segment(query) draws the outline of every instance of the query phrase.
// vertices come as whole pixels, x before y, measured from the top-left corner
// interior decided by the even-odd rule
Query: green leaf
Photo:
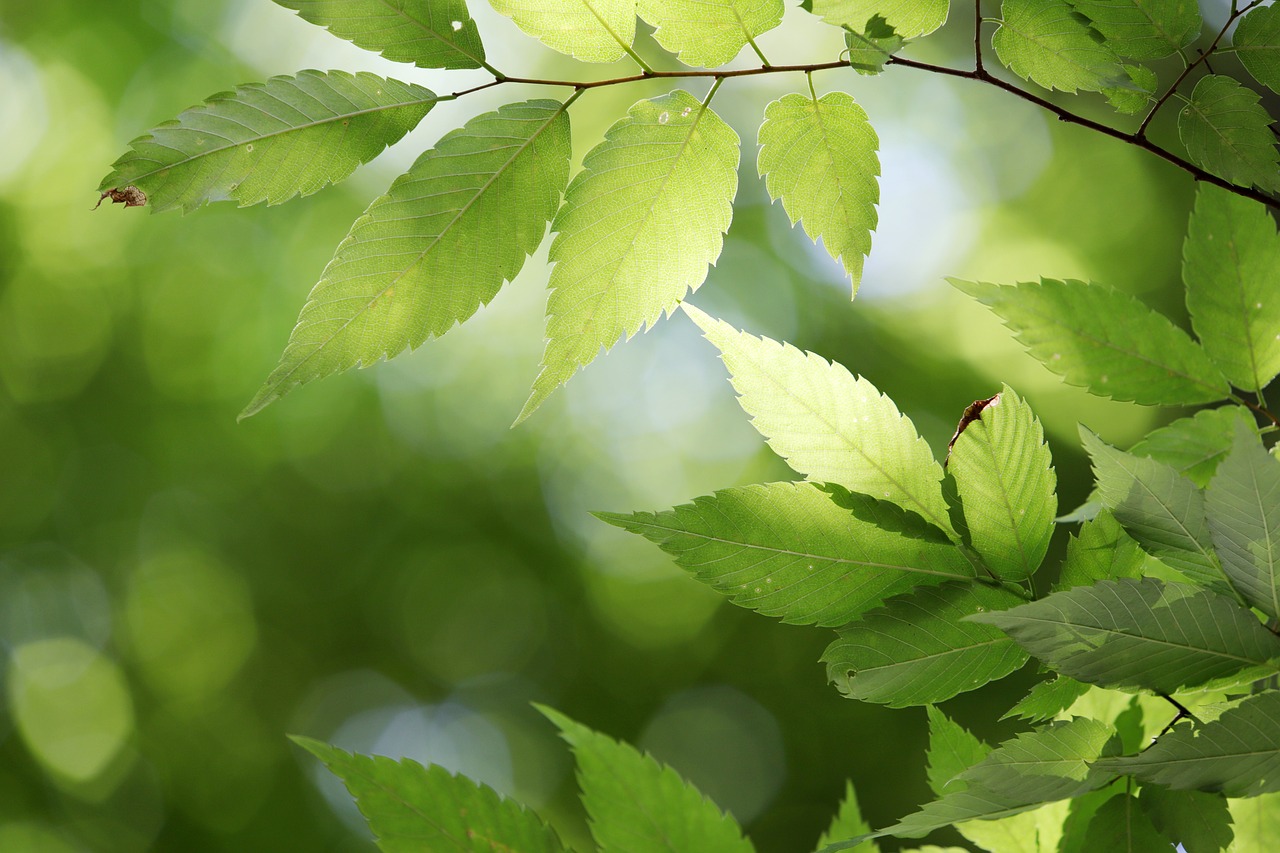
[[[961,430],[952,448],[947,467],[955,480],[973,547],[996,574],[1006,580],[1020,581],[1030,577],[1042,563],[1052,534],[1057,510],[1056,477],[1041,425],[1028,405],[1007,385]]]
[[[1065,676],[1058,676],[1050,680],[1040,682],[1032,687],[1027,695],[1002,716],[1001,720],[1015,718],[1037,723],[1052,719],[1071,707],[1073,703],[1091,689],[1088,685]]]
[[[1108,783],[1109,775],[1088,766],[1101,755],[1113,733],[1109,726],[1094,720],[1079,718],[1068,722],[1057,722],[1021,735],[1003,744],[959,776],[969,787],[950,792],[894,825],[876,834],[917,837],[951,824],[974,819],[997,819],[1033,809],[1045,803],[1077,797]]]
[[[1280,192],[1280,159],[1271,130],[1272,119],[1260,102],[1260,96],[1231,78],[1219,75],[1208,75],[1199,80],[1194,89],[1190,101],[1178,114],[1178,133],[1192,161],[1214,175],[1241,186],[1256,186],[1265,191]]]
[[[754,849],[731,816],[722,812],[672,769],[630,746],[598,733],[548,708],[537,706],[561,731],[563,737],[572,747],[577,763],[583,803],[589,817],[592,835],[603,851],[626,851],[630,853],[749,853]]]
[[[554,266],[549,283],[547,342],[542,370],[516,423],[528,417],[554,390],[606,348],[656,322],[705,279],[708,265],[717,259],[733,213],[732,202],[736,192],[739,138],[727,124],[687,92],[681,90],[633,105],[626,117],[609,128],[604,141],[585,156],[582,171],[575,177],[551,228],[557,232],[549,253]]]
[[[879,161],[877,156],[878,138],[861,107],[846,93],[832,92],[819,99],[792,93],[768,105],[759,134],[758,170],[773,200],[780,200],[793,224],[800,221],[812,241],[821,238],[832,259],[840,259],[851,278],[855,295],[861,280],[864,256],[871,250],[871,234],[877,223]]]
[[[1280,371],[1280,245],[1275,223],[1265,205],[1204,183],[1199,190],[1183,251],[1184,261],[1183,273],[1192,325],[1206,352],[1234,386],[1253,391],[1261,391]]]
[[[1170,853],[1171,843],[1158,832],[1146,814],[1140,807],[1137,798],[1127,793],[1119,793],[1110,798],[1099,808],[1090,821],[1085,836],[1084,847],[1088,850],[1106,851],[1110,853]]]
[[[1128,578],[1135,579],[1143,576],[1143,569],[1149,558],[1134,539],[1127,534],[1109,511],[1103,510],[1093,519],[1085,522],[1078,533],[1069,538],[1066,557],[1056,589],[1063,589],[1079,586],[1088,586],[1101,580]]]
[[[932,705],[926,707],[929,729],[929,746],[927,752],[927,778],[930,789],[937,796],[942,796],[951,791],[963,790],[968,785],[962,781],[951,782],[963,772],[986,758],[993,749]]]
[[[1280,92],[1280,12],[1275,5],[1267,5],[1252,10],[1241,19],[1232,37],[1234,51],[1250,74],[1261,83],[1274,91]]]
[[[1202,20],[1198,4],[1192,0],[1071,0],[1071,6],[1088,18],[1093,28],[1105,38],[1106,45],[1117,55],[1138,60],[1148,60],[1164,58],[1191,44],[1201,32]]]
[[[913,39],[933,32],[945,23],[949,9],[949,0],[804,0],[802,7],[823,18],[826,23],[842,27],[847,26],[856,31],[863,30],[873,17],[880,16],[902,39]]]
[[[1058,853],[1063,827],[1071,805],[1068,801],[1060,800],[1017,814],[993,820],[976,819],[963,822],[955,826],[958,832],[983,850],[1005,853]]]
[[[1271,794],[1248,798],[1228,800],[1228,806],[1234,828],[1235,840],[1230,849],[1233,853],[1250,853],[1254,851],[1265,850],[1280,834],[1280,794]]]
[[[882,72],[887,61],[904,46],[905,41],[885,20],[882,16],[876,15],[869,20],[862,29],[846,29],[845,39],[849,63],[858,73],[869,76],[877,75]]]
[[[655,27],[654,37],[663,48],[678,55],[681,61],[690,66],[715,67],[729,62],[752,40],[781,23],[784,8],[782,0],[637,0],[636,7],[641,18]]]
[[[1140,792],[1139,803],[1156,828],[1168,839],[1177,841],[1187,853],[1217,853],[1229,847],[1233,837],[1227,799],[1221,795],[1195,791],[1174,791],[1158,786],[1144,786]]]
[[[1017,75],[1045,88],[1071,92],[1079,90],[1098,91],[1125,85],[1129,79],[1114,53],[1094,38],[1087,23],[1075,14],[1067,0],[1003,0],[1001,24],[992,38],[992,44],[1001,62]]]
[[[1237,422],[1231,452],[1220,465],[1205,494],[1205,512],[1216,551],[1229,580],[1249,604],[1273,618],[1280,618],[1280,461],[1268,454],[1253,430],[1242,422]]]
[[[753,425],[791,467],[811,480],[840,484],[850,490],[888,500],[923,517],[928,522],[954,536],[940,484],[944,475],[927,444],[919,437],[910,419],[900,414],[895,405],[864,378],[854,376],[843,366],[775,341],[746,334],[684,302],[683,308],[721,353],[743,410],[753,418]]]
[[[1220,462],[1230,450],[1236,423],[1245,423],[1256,430],[1254,419],[1244,408],[1237,406],[1225,406],[1217,408],[1200,410],[1190,417],[1182,418],[1149,433],[1129,450],[1131,454],[1155,459],[1170,466],[1200,487],[1207,486]]]
[[[1229,592],[1231,587],[1214,550],[1204,508],[1204,493],[1170,466],[1153,459],[1134,456],[1111,447],[1085,428],[1080,427],[1082,441],[1092,460],[1101,500],[1130,535],[1146,550],[1197,583],[1222,592]]]
[[[811,483],[777,483],[724,490],[664,513],[596,514],[602,520],[655,542],[698,580],[727,595],[733,603],[794,623],[842,626],[891,596],[919,586],[972,577],[975,569],[939,534],[931,540],[928,526],[896,507],[859,494],[844,492],[840,503]]]
[[[861,815],[854,788],[851,782],[846,782],[846,792],[837,813],[828,829],[821,837],[815,849],[819,851],[834,843],[871,833],[871,828]],[[849,849],[857,853],[879,853],[879,847],[874,841],[869,840]]]
[[[426,850],[490,853],[495,850],[518,850],[524,853],[556,853],[566,850],[554,832],[534,814],[512,800],[500,797],[497,793],[462,776],[455,776],[438,766],[425,767],[409,759],[397,761],[386,757],[352,754],[312,739],[294,736],[292,740],[316,756],[344,782],[377,839],[383,853],[415,853]]]
[[[1027,656],[996,629],[959,620],[968,615],[1007,608],[1023,600],[1005,589],[972,583],[954,583],[939,587],[923,587],[892,599],[843,630],[822,656],[829,678],[843,695],[855,699],[898,707],[937,703],[1007,675],[1024,664]]]
[[[1149,405],[1185,405],[1214,402],[1226,398],[1231,389],[1203,350],[1186,333],[1130,295],[1102,285],[1073,280],[1045,279],[1008,286],[951,279],[952,285],[983,303],[1000,316],[1030,353],[1069,384],[1086,387],[1091,394]]]
[[[463,0],[319,0],[273,0],[278,4],[295,11],[306,21],[328,29],[332,34],[394,61],[409,62],[423,68],[466,69],[483,67],[485,55],[479,34]]]
[[[1249,797],[1280,791],[1280,693],[1272,691],[1251,697],[1224,713],[1218,720],[1199,726],[1178,726],[1158,739],[1155,744],[1137,755],[1102,760],[1095,765],[1103,771],[1132,775],[1142,781],[1182,790],[1221,791],[1229,797]]]
[[[1126,115],[1136,115],[1145,113],[1154,102],[1154,94],[1159,82],[1157,75],[1147,67],[1125,63],[1121,66],[1128,76],[1127,84],[1103,89],[1102,93],[1117,111]]]
[[[467,125],[446,135],[356,221],[305,304],[280,362],[241,417],[252,415],[297,385],[358,365],[369,365],[442,334],[471,315],[517,273],[526,258],[540,244],[569,177],[570,127],[564,105],[548,99],[508,105],[470,120]]]
[[[980,613],[969,617],[969,621],[998,626],[1012,636],[1023,648],[1055,670],[1081,681],[1117,689],[1145,689],[1168,694],[1236,673],[1254,665],[1276,668],[1268,662],[1280,654],[1280,639],[1266,630],[1250,612],[1230,599],[1190,585],[1165,583],[1151,578],[1140,580],[1102,581],[1090,587],[1076,587],[1006,611]]]
[[[606,63],[615,61],[629,53],[635,37],[636,15],[636,0],[488,0],[494,9],[512,20],[521,30],[555,50],[586,62]]]
[[[154,211],[181,208],[185,213],[212,201],[235,200],[242,207],[259,203],[278,204],[299,195],[307,196],[350,175],[358,165],[368,162],[418,124],[438,99],[429,89],[366,73],[302,71],[295,76],[281,76],[217,94],[133,141],[100,186],[101,191],[133,185],[145,192]]]

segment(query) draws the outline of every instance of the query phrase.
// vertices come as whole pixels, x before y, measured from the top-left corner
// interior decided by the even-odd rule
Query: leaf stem
[[[1232,401],[1245,406],[1270,421],[1273,426],[1280,427],[1280,418],[1266,408],[1264,400],[1261,404],[1253,402],[1242,396],[1233,393],[1229,397]],[[1261,402],[1261,393],[1258,394]]]
[[[1175,81],[1158,100],[1141,122],[1134,136],[1145,139],[1145,132],[1159,109],[1163,106],[1192,71],[1203,62],[1208,67],[1208,58],[1216,49],[1219,43],[1232,24],[1244,12],[1237,9],[1237,0],[1233,0],[1228,18],[1206,51],[1203,51],[1197,59],[1187,65]],[[1245,11],[1252,7],[1255,3],[1247,7]]]
[[[752,37],[748,36],[747,41],[750,46],[759,58],[764,68],[768,68],[772,67],[769,61]]]

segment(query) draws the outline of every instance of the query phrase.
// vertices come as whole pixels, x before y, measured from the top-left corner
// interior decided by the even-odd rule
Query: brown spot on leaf
[[[1000,393],[989,398],[977,400],[965,408],[956,430],[949,442],[947,454],[944,464],[944,469],[949,462],[952,449],[962,433],[973,421],[980,419],[981,414],[986,408],[999,405]]]
[[[147,204],[147,195],[135,186],[130,185],[122,188],[112,188],[101,193],[100,199],[94,209],[98,208],[104,200],[110,199],[112,203],[123,204],[127,207],[141,207]]]

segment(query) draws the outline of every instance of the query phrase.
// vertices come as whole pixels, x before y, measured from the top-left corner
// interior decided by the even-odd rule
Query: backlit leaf
[[[1252,851],[1263,850],[1280,835],[1280,793],[1228,800],[1228,808],[1232,819],[1235,841],[1229,849],[1230,853],[1248,853]]]
[[[310,295],[279,364],[241,417],[252,415],[296,385],[355,366],[366,366],[441,335],[473,314],[515,276],[527,256],[541,243],[569,176],[570,124],[563,104],[548,99],[509,105],[472,119],[467,125],[446,135],[357,220]]]
[[[861,814],[852,783],[846,781],[846,791],[837,813],[831,824],[821,837],[815,849],[821,851],[829,845],[844,840],[871,833],[871,829]],[[856,853],[878,853],[880,847],[872,840],[868,840],[849,849]]]
[[[1150,578],[1141,580],[1102,581],[1090,587],[1076,587],[1009,610],[976,614],[969,621],[999,626],[1035,657],[1054,669],[1077,680],[1112,688],[1149,690],[1169,694],[1237,673],[1251,666],[1275,667],[1267,662],[1280,654],[1280,639],[1264,628],[1253,615],[1230,599],[1187,584],[1169,584]]]
[[[924,587],[894,598],[844,629],[823,654],[830,680],[849,698],[901,707],[940,702],[1004,677],[1024,664],[1027,656],[1000,631],[960,620],[971,614],[1011,607],[1022,601],[1017,595],[1000,588],[974,583],[956,583],[938,587]]]
[[[964,771],[983,760],[993,749],[948,717],[945,713],[930,704],[926,707],[929,729],[929,744],[927,752],[927,779],[930,788],[936,796],[942,796],[950,791],[959,791],[968,785],[962,781],[952,781]]]
[[[329,30],[332,34],[394,61],[409,62],[424,68],[464,69],[481,67],[485,57],[479,34],[463,0],[289,0],[273,0],[280,5],[296,11],[301,18]]]
[[[1088,586],[1101,580],[1128,578],[1136,579],[1144,575],[1143,569],[1149,558],[1134,539],[1128,535],[1108,510],[1101,510],[1095,518],[1084,522],[1078,533],[1069,538],[1066,556],[1056,588],[1064,589],[1076,586]]]
[[[641,18],[655,27],[654,37],[663,48],[677,54],[682,62],[691,66],[715,67],[731,61],[749,41],[774,28],[781,22],[784,9],[782,0],[637,0],[636,7]]]
[[[1019,718],[1032,723],[1044,722],[1056,717],[1067,709],[1090,689],[1089,685],[1064,676],[1058,676],[1052,679],[1040,682],[1032,687],[1026,696],[1001,717],[1001,719]]]
[[[1219,463],[1229,452],[1236,423],[1245,423],[1256,429],[1253,417],[1244,408],[1237,406],[1224,406],[1217,408],[1200,410],[1190,417],[1182,418],[1149,433],[1129,450],[1130,454],[1152,458],[1168,465],[1200,487],[1207,486]]]
[[[1085,833],[1084,849],[1120,853],[1169,853],[1171,847],[1170,840],[1162,836],[1139,805],[1137,798],[1127,793],[1118,793],[1105,802],[1094,814]]]
[[[133,185],[144,191],[155,212],[177,207],[188,212],[212,201],[234,200],[242,207],[259,203],[278,204],[300,195],[309,195],[350,175],[358,165],[368,162],[418,124],[438,99],[429,89],[365,73],[303,71],[294,76],[281,76],[215,95],[134,141],[100,185],[100,191]]]
[[[847,26],[857,31],[862,31],[873,17],[880,16],[904,39],[913,39],[935,31],[946,21],[949,9],[948,0],[804,0],[802,6],[816,15],[821,16],[826,23],[838,26]]]
[[[1251,391],[1262,390],[1280,371],[1280,241],[1273,218],[1264,205],[1205,183],[1199,189],[1183,250],[1187,303],[1192,323],[1204,349],[1232,384]]]
[[[1076,280],[1045,279],[1008,286],[951,279],[952,285],[980,301],[999,315],[1033,356],[1055,373],[1062,375],[1068,384],[1083,386],[1095,395],[1152,405],[1184,405],[1213,402],[1226,398],[1230,387],[1204,351],[1187,334],[1131,296],[1108,287]]]
[[[655,322],[705,279],[708,268],[719,256],[736,194],[739,138],[727,124],[687,92],[681,91],[636,103],[584,159],[582,171],[575,177],[551,228],[557,232],[549,253],[554,266],[549,283],[547,343],[539,376],[517,422],[529,416],[554,390],[605,349]]]
[[[940,485],[944,473],[909,418],[901,415],[893,403],[864,378],[853,376],[845,367],[785,344],[743,333],[685,303],[684,309],[720,351],[741,404],[757,430],[792,468],[814,481],[836,483],[848,489],[898,504],[948,533],[953,533]]]
[[[1119,56],[1140,60],[1161,59],[1192,43],[1202,30],[1202,20],[1198,4],[1193,0],[1070,0],[1072,6],[1088,18],[1091,26],[1105,38],[1107,46]]]
[[[839,504],[817,486],[807,483],[775,483],[724,490],[673,510],[658,513],[596,514],[604,521],[652,540],[699,580],[728,595],[734,603],[789,622],[842,626],[888,597],[919,586],[972,577],[974,569],[942,535],[896,507],[858,494],[843,492]],[[876,523],[887,514],[896,514],[898,525]]]
[[[1273,91],[1280,91],[1280,9],[1274,5],[1256,7],[1241,19],[1232,37],[1232,45],[1237,56],[1251,75]]]
[[[1265,191],[1280,192],[1280,159],[1271,130],[1272,119],[1260,102],[1260,96],[1231,78],[1220,75],[1208,75],[1198,81],[1189,102],[1178,115],[1178,131],[1192,161],[1214,175],[1241,186],[1256,186]]]
[[[1053,531],[1057,509],[1056,477],[1042,427],[1028,405],[1007,385],[956,437],[947,466],[955,481],[974,549],[1000,578],[1017,581],[1030,577],[1042,563]]]
[[[1267,452],[1251,428],[1237,421],[1231,452],[1220,465],[1205,494],[1205,510],[1214,545],[1224,570],[1235,589],[1239,591],[1247,603],[1273,618],[1280,618],[1280,462]]]
[[[871,76],[881,73],[888,60],[904,46],[905,40],[879,15],[873,17],[861,28],[846,28],[845,39],[849,63],[858,73]]]
[[[871,234],[877,223],[879,161],[877,155],[878,139],[862,108],[847,94],[833,91],[817,99],[793,93],[768,105],[759,133],[758,169],[772,199],[781,201],[793,224],[800,221],[811,240],[821,239],[830,256],[842,260],[856,293],[861,280],[864,256],[870,252]]]
[[[511,19],[522,31],[538,39],[550,48],[583,61],[603,63],[616,61],[625,55],[634,42],[636,22],[636,0],[488,0],[495,10]]]
[[[1176,839],[1187,853],[1218,853],[1230,845],[1233,835],[1227,799],[1221,795],[1197,791],[1174,791],[1160,786],[1148,785],[1141,788],[1139,803],[1154,825],[1168,839]]]
[[[1129,79],[1114,53],[1094,38],[1087,23],[1076,15],[1067,0],[1002,0],[1000,26],[992,37],[992,44],[1000,60],[1014,73],[1045,88],[1071,92],[1079,90],[1097,91],[1125,84]]]
[[[497,849],[518,850],[524,853],[559,853],[566,850],[554,832],[540,818],[511,799],[500,797],[496,792],[465,777],[453,775],[438,765],[425,767],[409,759],[397,761],[383,756],[351,754],[310,738],[294,737],[294,741],[317,757],[344,782],[385,853],[414,853],[426,850],[446,850],[461,853],[489,853]]]

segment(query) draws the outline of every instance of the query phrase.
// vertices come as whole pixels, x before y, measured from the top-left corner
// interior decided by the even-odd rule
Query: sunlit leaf
[[[1221,795],[1195,791],[1175,791],[1159,786],[1143,786],[1139,796],[1139,803],[1154,825],[1168,839],[1176,839],[1187,853],[1217,853],[1230,845],[1233,835],[1227,799]]]
[[[1172,693],[1256,666],[1275,667],[1268,662],[1280,654],[1280,639],[1266,630],[1251,613],[1230,599],[1187,584],[1167,584],[1154,579],[1132,580],[1102,581],[1090,587],[1076,587],[1009,610],[976,614],[969,621],[999,626],[1035,657],[1054,669],[1077,680],[1106,687]]]
[[[540,818],[511,799],[500,797],[496,792],[465,777],[453,775],[438,765],[425,767],[409,759],[397,761],[383,756],[352,754],[312,739],[294,736],[293,740],[320,759],[347,787],[385,853],[415,853],[426,850],[447,850],[462,853],[488,853],[500,849],[536,853],[556,853],[566,850],[557,836]]]
[[[1253,417],[1244,408],[1236,406],[1224,406],[1217,408],[1200,410],[1190,417],[1182,418],[1149,433],[1129,450],[1131,454],[1155,459],[1170,466],[1200,487],[1207,486],[1218,465],[1230,450],[1235,424],[1245,423],[1256,429]]]
[[[1204,349],[1233,385],[1255,391],[1263,389],[1280,371],[1280,241],[1273,218],[1264,205],[1204,183],[1199,190],[1183,250],[1187,303],[1192,323]]]
[[[880,16],[904,39],[912,39],[935,31],[946,21],[949,9],[949,0],[803,0],[802,7],[823,18],[826,23],[838,26],[847,26],[857,31],[862,31],[873,17]]]
[[[1102,89],[1102,93],[1117,111],[1126,115],[1138,115],[1146,112],[1153,103],[1159,80],[1155,72],[1144,66],[1125,63],[1121,66],[1128,77],[1126,84]]]
[[[1002,0],[1000,26],[992,37],[992,44],[998,57],[1014,73],[1045,88],[1071,92],[1079,90],[1098,91],[1124,84],[1129,80],[1115,54],[1091,34],[1088,24],[1076,15],[1067,0]]]
[[[1127,793],[1118,793],[1105,802],[1094,814],[1085,833],[1084,849],[1120,853],[1170,853],[1171,841],[1160,834],[1140,806],[1137,798]]]
[[[446,135],[356,221],[303,308],[280,363],[242,415],[248,417],[299,384],[355,366],[366,366],[443,334],[491,299],[541,242],[569,177],[570,123],[563,104],[548,99],[509,105],[472,119],[467,125]]]
[[[1224,593],[1232,588],[1215,553],[1205,513],[1203,491],[1168,465],[1153,459],[1135,456],[1112,447],[1081,426],[1082,442],[1092,458],[1098,492],[1103,503],[1125,529],[1143,548],[1196,582]]]
[[[1023,600],[1007,590],[976,583],[956,583],[938,587],[925,587],[897,597],[838,632],[840,637],[827,648],[821,659],[827,664],[828,678],[849,698],[901,707],[940,702],[1004,677],[1024,664],[1027,656],[1000,631],[960,620],[967,615],[1012,607]]]
[[[871,833],[871,829],[861,814],[858,804],[854,788],[851,782],[846,782],[846,790],[838,811],[831,824],[821,837],[815,849],[819,851],[836,842]],[[855,853],[878,853],[880,847],[872,840],[868,840],[849,849]]]
[[[1253,9],[1241,19],[1232,36],[1232,45],[1237,56],[1251,75],[1273,91],[1280,91],[1280,7],[1268,5]]]
[[[464,69],[481,67],[485,54],[475,23],[470,17],[464,0],[350,0],[273,0],[280,5],[296,11],[301,18],[329,30],[332,34],[395,61],[411,62],[422,68]]]
[[[963,821],[955,826],[956,831],[983,850],[999,853],[1058,853],[1064,822],[1069,812],[1070,801],[1059,800],[1017,814],[991,820],[978,819]]]
[[[844,490],[839,502],[811,483],[777,483],[724,490],[664,513],[597,514],[602,520],[654,541],[697,579],[728,595],[734,603],[789,622],[841,626],[890,596],[924,585],[972,577],[974,568],[935,530],[893,505]]]
[[[1233,585],[1249,604],[1273,618],[1280,618],[1280,462],[1268,453],[1251,428],[1237,421],[1232,450],[1219,466],[1205,494],[1205,510],[1214,545],[1224,570]]]
[[[1220,75],[1207,75],[1196,84],[1189,103],[1179,112],[1178,131],[1192,161],[1214,175],[1241,186],[1256,186],[1265,191],[1280,192],[1280,158],[1271,129],[1272,119],[1260,102],[1260,96],[1231,78]]]
[[[811,480],[839,484],[853,491],[888,500],[916,513],[945,532],[952,531],[941,489],[942,469],[912,423],[866,379],[852,375],[845,367],[785,344],[743,333],[685,303],[684,309],[720,351],[744,411],[753,418],[752,424],[791,467]]]
[[[872,76],[882,72],[887,61],[904,46],[905,40],[880,15],[872,17],[862,28],[846,28],[845,39],[848,59],[851,66],[861,74]]]
[[[1039,567],[1047,551],[1057,510],[1056,477],[1042,427],[1028,405],[1007,385],[955,439],[947,466],[955,481],[974,549],[1000,578],[1018,581],[1030,577]]]
[[[1085,522],[1068,541],[1067,553],[1056,588],[1064,589],[1076,586],[1088,586],[1100,580],[1127,578],[1135,579],[1143,576],[1143,568],[1149,558],[1134,539],[1128,535],[1108,510],[1103,510],[1093,519]]]
[[[1280,791],[1280,693],[1273,691],[1250,697],[1222,715],[1218,720],[1194,727],[1185,725],[1174,728],[1138,755],[1104,759],[1095,766],[1104,771],[1132,775],[1140,780],[1179,790],[1221,791],[1229,797],[1248,797]]]
[[[681,853],[688,850],[703,853],[749,853],[754,849],[731,816],[723,813],[690,784],[679,777],[675,771],[629,745],[596,732],[548,708],[540,707],[574,750],[583,803],[589,818],[592,835],[602,850],[635,853]]]
[[[605,349],[651,325],[700,284],[719,255],[733,213],[732,202],[736,192],[739,138],[727,124],[687,92],[680,91],[634,104],[626,117],[609,128],[604,141],[588,153],[551,228],[558,233],[549,249],[553,267],[547,311],[547,344],[538,378],[517,422],[529,416],[554,390]]]
[[[1252,851],[1265,850],[1280,834],[1280,793],[1246,798],[1228,800],[1228,807],[1232,820],[1235,839],[1229,850],[1233,853],[1248,853]]]
[[[937,708],[929,704],[926,708],[929,728],[929,744],[927,752],[927,779],[930,788],[936,796],[942,796],[950,791],[961,791],[968,785],[962,781],[952,781],[961,773],[986,758],[992,749]]]
[[[655,27],[654,37],[663,48],[677,54],[682,62],[691,66],[715,67],[730,61],[752,40],[781,23],[784,9],[782,0],[636,0],[636,8],[641,18]]]
[[[155,212],[177,207],[188,212],[212,201],[233,200],[243,207],[263,202],[275,204],[315,192],[350,175],[356,167],[371,160],[419,123],[438,99],[429,89],[365,73],[303,71],[295,76],[281,76],[214,95],[205,104],[190,109],[134,141],[100,185],[100,191],[132,185],[142,189]]]
[[[1091,26],[1103,36],[1108,47],[1119,56],[1141,60],[1159,59],[1170,55],[1192,43],[1202,30],[1202,20],[1198,4],[1193,0],[1070,0],[1072,6],[1088,18]]]
[[[1052,679],[1038,683],[1031,688],[1025,697],[1004,714],[1001,719],[1019,718],[1032,723],[1043,722],[1054,718],[1067,709],[1090,689],[1088,685],[1065,676],[1058,676]]]
[[[817,99],[792,93],[768,105],[759,133],[758,171],[764,177],[771,199],[780,200],[793,223],[799,221],[813,241],[821,239],[830,256],[841,259],[856,292],[861,281],[864,257],[871,249],[871,234],[877,223],[879,161],[877,155],[878,139],[864,112],[846,93],[832,92]]]
[[[1028,352],[1071,385],[1083,386],[1096,395],[1151,405],[1184,405],[1213,402],[1226,398],[1230,387],[1202,349],[1187,334],[1131,296],[1106,286],[1072,280],[1045,279],[1008,286],[951,279],[953,285],[991,308],[1017,336]]]
[[[524,32],[538,39],[550,48],[583,61],[604,63],[616,61],[625,55],[634,42],[636,22],[636,0],[488,0],[495,10],[508,17]]]

